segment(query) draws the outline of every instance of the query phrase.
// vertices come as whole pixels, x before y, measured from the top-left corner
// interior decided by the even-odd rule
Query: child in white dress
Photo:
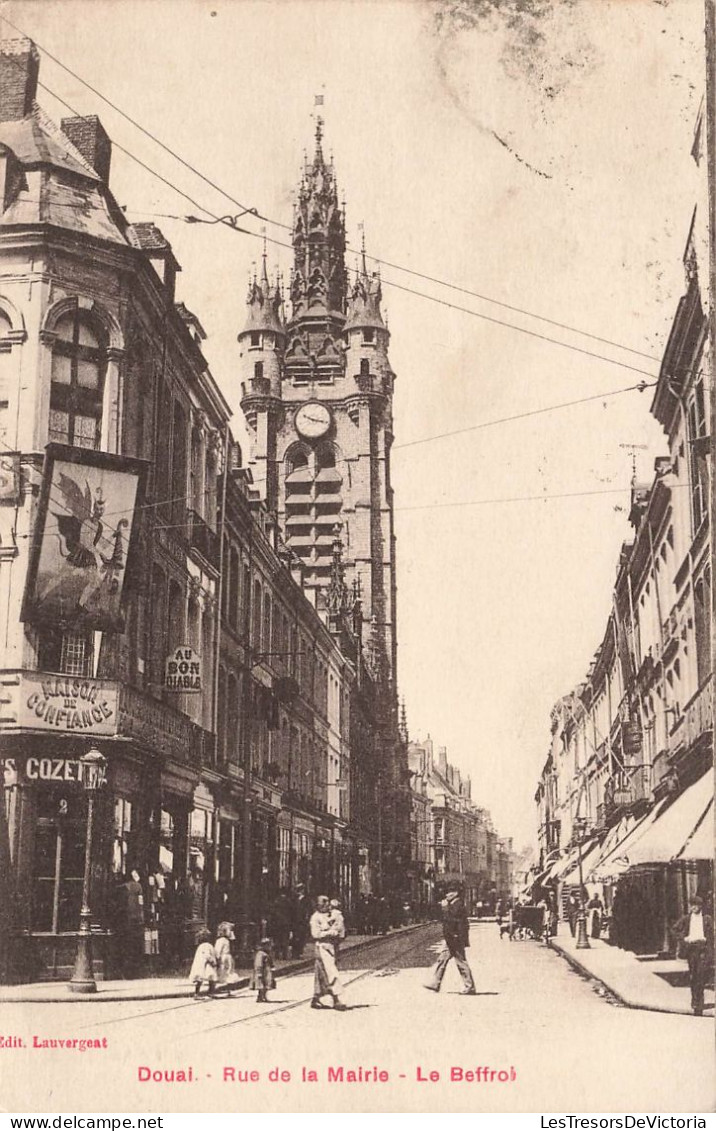
[[[197,947],[188,979],[193,982],[195,987],[195,998],[199,997],[203,983],[206,982],[208,986],[208,994],[212,996],[215,992],[217,976],[217,962],[216,953],[211,941],[211,934],[205,927],[196,935]]]

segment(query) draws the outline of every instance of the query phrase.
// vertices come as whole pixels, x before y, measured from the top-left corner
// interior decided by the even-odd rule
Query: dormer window
[[[364,328],[362,334],[362,339],[364,343],[369,344],[373,344],[375,340],[375,330],[372,328]]]

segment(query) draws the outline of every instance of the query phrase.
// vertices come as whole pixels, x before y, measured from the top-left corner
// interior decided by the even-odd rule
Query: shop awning
[[[689,787],[673,801],[661,810],[658,818],[628,854],[630,866],[649,863],[666,863],[677,857],[682,851],[701,823],[707,810],[713,801],[713,772],[709,770],[701,779]]]
[[[683,849],[678,855],[677,859],[692,860],[714,860],[714,810],[713,798],[702,819],[685,845]]]
[[[582,872],[583,880],[586,882],[590,875],[591,870],[599,860],[603,854],[603,847],[606,842],[605,838],[594,843],[590,848],[583,850],[582,857]],[[561,877],[565,885],[579,884],[579,855],[577,854],[576,862],[571,869]]]
[[[590,876],[590,880],[601,881],[621,875],[630,865],[629,852],[646,833],[655,821],[667,802],[663,800],[659,802],[628,831],[624,830],[620,837],[593,868]],[[622,829],[621,823],[615,828]]]
[[[572,850],[565,856],[560,859],[551,869],[550,874],[550,879],[564,879],[564,883],[578,883],[578,867],[579,861],[580,849],[579,847]],[[581,850],[584,872],[584,862],[598,844],[593,840],[588,840],[581,846]],[[576,879],[567,878],[571,876],[574,869],[577,875]]]
[[[585,882],[598,879],[597,870],[602,861],[608,857],[619,843],[623,841],[635,826],[637,820],[629,814],[620,819],[608,832],[594,852],[590,853],[589,860],[583,868]]]
[[[550,881],[555,879],[561,872],[563,870],[569,866],[571,858],[571,853],[560,857],[555,861],[552,864],[544,876],[543,881]]]

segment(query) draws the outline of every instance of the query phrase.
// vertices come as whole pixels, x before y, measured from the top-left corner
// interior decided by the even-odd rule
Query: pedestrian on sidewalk
[[[238,980],[230,942],[235,940],[234,924],[228,921],[220,922],[217,928],[217,939],[214,947],[217,965],[217,983],[226,988],[228,995]]]
[[[690,901],[689,912],[680,918],[674,926],[674,931],[680,942],[680,946],[688,965],[691,994],[691,1006],[695,1015],[702,1016],[704,1008],[704,991],[709,968],[713,958],[713,945],[714,941],[712,917],[704,912],[702,898],[696,894]]]
[[[579,901],[572,891],[567,900],[566,908],[568,921],[571,935],[574,938],[576,934],[576,928],[580,907]]]
[[[342,1001],[343,988],[336,963],[336,941],[339,936],[339,930],[331,916],[330,902],[327,896],[322,895],[317,898],[316,909],[310,919],[310,932],[315,944],[314,991],[310,1008],[318,1009],[323,1008],[321,998],[331,995],[333,1001],[333,1010],[344,1011],[348,1008]]]
[[[465,955],[465,950],[469,945],[469,922],[462,899],[457,891],[447,892],[445,899],[441,904],[442,921],[444,940],[444,947],[433,970],[431,982],[425,987],[435,992],[439,992],[444,974],[451,958],[454,959],[463,980],[462,994],[472,996],[477,994],[471,970]]]
[[[211,940],[212,936],[208,929],[204,928],[197,933],[196,940],[197,946],[189,976],[189,980],[193,982],[195,987],[195,998],[199,998],[203,982],[207,983],[208,995],[212,997],[215,993],[217,976],[217,964],[216,953]]]
[[[601,938],[601,932],[602,918],[604,914],[604,905],[600,896],[596,892],[591,898],[587,904],[587,911],[589,915],[591,928],[590,933],[592,938],[597,939]]]
[[[249,987],[257,991],[257,1003],[268,1003],[267,990],[275,989],[276,981],[274,973],[273,946],[272,941],[269,937],[264,937],[259,940],[254,953],[252,978]]]
[[[286,891],[282,889],[271,906],[269,914],[269,933],[274,941],[276,958],[287,959],[289,955],[289,948],[291,932],[291,921],[292,917],[291,908]]]

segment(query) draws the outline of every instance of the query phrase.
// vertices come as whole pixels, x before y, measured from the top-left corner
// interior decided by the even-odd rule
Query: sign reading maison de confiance
[[[110,736],[117,733],[118,691],[116,682],[23,672],[15,684],[15,696],[17,725],[24,728]]]

